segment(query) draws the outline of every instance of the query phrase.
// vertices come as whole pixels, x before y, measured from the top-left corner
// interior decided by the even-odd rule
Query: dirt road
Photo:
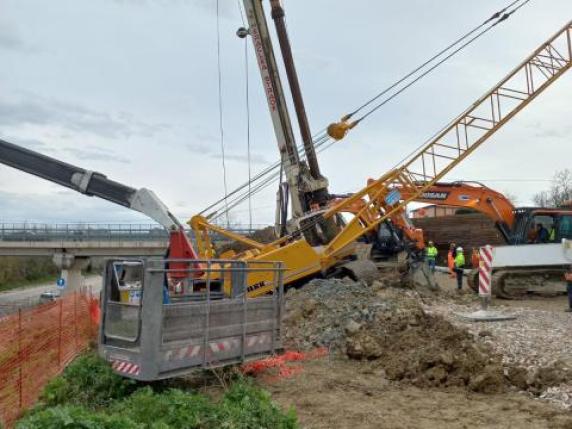
[[[50,282],[11,290],[7,292],[0,293],[0,315],[9,313],[18,308],[23,308],[38,305],[40,296],[43,292],[57,291],[58,289],[54,282]],[[83,286],[91,288],[93,294],[98,294],[101,289],[102,278],[98,275],[84,277],[84,281]]]

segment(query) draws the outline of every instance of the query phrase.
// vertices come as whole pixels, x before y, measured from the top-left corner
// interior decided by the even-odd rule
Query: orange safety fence
[[[0,422],[9,428],[24,410],[34,404],[46,383],[63,370],[65,366],[87,347],[89,342],[97,336],[97,321],[96,317],[97,302],[89,292],[74,292],[65,295],[57,301],[18,311],[0,319]]]
[[[303,369],[300,365],[290,365],[289,362],[298,362],[308,360],[314,360],[326,356],[330,353],[327,348],[318,348],[308,352],[292,351],[285,351],[283,354],[262,359],[247,363],[241,366],[241,370],[243,374],[257,376],[262,374],[265,380],[269,382],[273,382],[283,378],[287,378],[301,373]],[[273,369],[274,375],[268,375],[266,371]]]

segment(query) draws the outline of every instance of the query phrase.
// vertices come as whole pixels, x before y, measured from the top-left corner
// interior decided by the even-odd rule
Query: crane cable
[[[502,22],[506,20],[515,12],[531,0],[524,0],[526,1],[509,13],[496,12],[493,17],[498,16],[497,20],[493,22],[486,28],[454,50],[431,67],[418,76],[401,89],[374,106],[374,107],[361,116],[356,122],[359,123],[406,90],[452,57]],[[377,98],[397,86],[397,83],[387,89],[381,94],[376,97]],[[491,18],[484,23],[490,22],[490,21],[496,18]],[[373,100],[368,102],[368,106]],[[481,26],[476,28],[479,29],[483,27]],[[461,39],[465,40],[466,36]],[[466,34],[473,34],[474,32]]]
[[[223,106],[222,83],[221,51],[220,17],[220,0],[216,0],[216,19],[217,41],[217,63],[218,85],[218,96],[219,118],[219,129],[221,149],[222,163],[223,177],[225,210],[227,227],[230,227],[230,221],[227,198],[228,198],[228,193],[226,169],[225,156],[224,134],[223,117]]]
[[[255,186],[250,190],[251,195],[257,194],[269,186],[277,181],[281,182],[282,168],[280,168],[281,171],[273,173]],[[228,205],[228,209],[231,210],[239,205],[247,199],[249,195],[249,190],[233,198]],[[315,147],[321,149],[316,152],[321,153],[335,142],[330,139],[325,139]],[[220,211],[216,210],[206,217],[212,220],[217,219],[224,214],[224,210]],[[302,149],[300,149],[299,153],[301,157],[301,161],[305,160]],[[322,147],[326,142],[330,142],[330,145]],[[276,166],[281,167],[280,162]],[[266,175],[272,172],[270,170]]]
[[[521,0],[514,1],[500,12],[495,13],[491,18],[496,20],[487,28],[464,44],[428,70],[411,82],[405,87],[369,111],[354,122],[358,123],[373,113],[389,101],[394,98],[437,67],[449,59],[454,55],[500,23],[508,19],[514,13],[525,5],[530,2],[530,0],[526,0],[511,11],[506,13],[506,11]],[[291,232],[287,237],[293,237],[298,234],[303,233],[310,228],[311,228],[320,220],[317,218],[296,230]],[[445,127],[438,132],[404,158],[402,162],[413,155],[421,148],[436,137]],[[322,150],[325,150],[340,140],[336,139]],[[399,163],[394,168],[401,164]]]
[[[507,6],[495,13],[481,24],[468,32],[464,35],[416,68],[405,76],[388,87],[347,115],[341,120],[347,120],[357,113],[362,110],[425,67],[449,50],[460,43],[488,24],[492,22],[492,24],[439,62],[396,93],[384,100],[357,120],[356,123],[364,119],[396,97],[422,78],[456,54],[462,50],[496,26],[507,19],[515,12],[531,0],[526,0],[511,11],[507,12],[512,7],[524,0],[514,0]],[[256,182],[267,176],[280,166],[282,162],[278,162],[266,168],[248,181],[231,192],[227,197],[235,195],[246,187],[250,187],[246,194],[239,195],[229,204],[228,209],[231,209],[245,200],[250,193],[255,194],[267,187],[270,183],[274,182],[278,175],[274,174],[267,178],[259,185],[251,188],[251,181]],[[329,127],[316,134],[313,138],[315,147],[319,148],[325,145],[319,152],[326,150],[336,143],[339,139],[334,139],[325,132]],[[226,199],[222,198],[212,204],[201,212],[201,215],[213,209]],[[217,218],[224,213],[215,210],[209,217]],[[303,154],[302,148],[299,146],[298,151]]]
[[[346,135],[348,131],[356,126],[366,118],[409,88],[438,67],[501,23],[505,21],[513,14],[522,7],[531,1],[529,0],[513,0],[510,4],[492,15],[482,23],[459,38],[403,77],[386,88],[360,106],[341,118],[340,122],[331,124],[328,128],[328,133],[337,140],[341,140]],[[456,46],[476,33],[478,33],[421,74],[394,93],[381,101],[356,120],[350,123],[349,120],[359,112],[376,101],[381,97],[400,85]],[[511,10],[509,10],[519,3],[522,3]],[[483,27],[487,28],[479,32]]]
[[[229,198],[235,195],[239,192],[253,183],[260,180],[275,170],[279,169],[281,165],[281,161],[278,161],[268,166],[258,173],[248,181],[242,184],[229,193],[226,197]],[[325,128],[313,137],[313,140],[316,148],[320,147],[323,143],[324,140],[330,140],[329,136],[325,133]],[[199,213],[201,215],[205,215],[209,212],[214,210],[225,201],[225,197],[222,197],[208,206]],[[296,147],[301,158],[304,154],[303,145]],[[207,217],[211,217],[209,214]]]

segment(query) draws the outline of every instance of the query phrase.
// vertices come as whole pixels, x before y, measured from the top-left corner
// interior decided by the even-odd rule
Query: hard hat
[[[429,245],[433,245],[434,243],[434,242],[430,240],[428,243]]]
[[[457,253],[462,252],[463,252],[463,248],[461,247],[457,247],[456,251]]]

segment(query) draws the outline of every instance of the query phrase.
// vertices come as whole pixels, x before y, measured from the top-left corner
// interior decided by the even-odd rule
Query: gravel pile
[[[307,284],[301,289],[288,291],[286,298],[286,315],[284,322],[286,327],[283,339],[287,347],[302,350],[325,346],[336,352],[346,353],[346,333],[358,329],[363,323],[373,320],[376,314],[395,309],[398,303],[377,296],[376,291],[383,288],[396,279],[389,279],[385,281],[376,281],[371,287],[362,282],[355,282],[349,279],[316,279]]]

